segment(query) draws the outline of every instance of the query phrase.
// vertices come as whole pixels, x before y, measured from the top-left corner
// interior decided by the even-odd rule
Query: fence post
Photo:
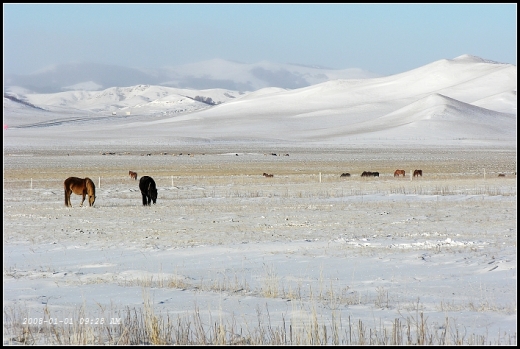
[[[319,181],[321,184],[322,181],[321,172],[319,172]]]
[[[32,191],[33,188],[33,181],[31,177],[31,182],[30,187]]]
[[[100,177],[98,177],[98,186],[100,189]]]
[[[411,182],[413,179],[413,173],[411,169],[410,171],[410,178]]]
[[[483,171],[484,173],[484,180],[486,177],[486,172],[484,167]]]
[[[173,176],[171,176],[172,188],[174,187],[173,182]]]

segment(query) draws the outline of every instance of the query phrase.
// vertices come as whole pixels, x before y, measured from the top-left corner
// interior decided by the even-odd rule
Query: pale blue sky
[[[264,60],[279,63],[292,63],[321,66],[334,69],[359,68],[383,75],[400,73],[444,58],[449,59],[465,54],[516,65],[517,39],[517,4],[417,4],[413,5],[355,4],[142,4],[135,5],[70,4],[3,4],[3,30],[4,74],[28,74],[51,65],[72,62],[87,62],[111,64],[135,68],[152,69],[219,58],[246,63],[254,63]]]

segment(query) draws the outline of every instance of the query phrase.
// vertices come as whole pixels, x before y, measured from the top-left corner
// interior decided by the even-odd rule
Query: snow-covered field
[[[256,331],[290,331],[293,342],[286,338],[285,343],[374,343],[397,332],[412,329],[412,337],[418,338],[420,323],[426,324],[428,338],[445,338],[448,343],[517,344],[517,211],[516,148],[469,149],[436,147],[420,148],[409,147],[335,148],[278,148],[266,146],[203,146],[165,147],[159,150],[128,146],[87,152],[6,148],[4,143],[4,344],[37,343],[119,343],[128,341],[129,314],[147,313],[145,318],[168,319],[195,334],[199,324],[209,333],[219,328],[230,343],[238,343]],[[72,209],[64,206],[63,182],[69,176],[90,177],[96,185],[96,200],[93,207],[78,207],[82,197],[72,194]],[[128,170],[154,177],[158,187],[158,204],[143,208],[137,181],[128,177]],[[142,343],[162,343],[150,335],[152,331],[174,343],[179,334],[151,330],[146,323]],[[55,335],[65,328],[84,335],[80,338]],[[364,170],[380,172],[380,178],[361,178]],[[422,168],[424,176],[410,180],[409,171]],[[62,322],[56,324],[28,325],[38,319]],[[395,169],[406,169],[406,177],[394,178]],[[113,338],[98,333],[113,330]],[[263,172],[272,173],[274,178],[262,177]],[[351,177],[339,178],[346,171]]]

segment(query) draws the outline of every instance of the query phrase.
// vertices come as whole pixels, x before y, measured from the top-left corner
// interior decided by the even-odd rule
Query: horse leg
[[[84,191],[82,194],[82,200],[80,206],[81,207],[82,207],[86,197],[86,193]]]
[[[142,194],[142,203],[145,207],[147,205],[147,201],[146,196],[145,194]]]
[[[72,190],[68,189],[66,193],[67,202],[67,206],[72,208],[71,199]]]

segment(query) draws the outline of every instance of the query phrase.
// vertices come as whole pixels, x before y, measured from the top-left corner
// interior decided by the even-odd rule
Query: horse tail
[[[68,206],[67,188],[67,184],[65,180],[64,185],[64,194],[65,206]]]
[[[71,185],[72,187],[71,181],[72,177],[68,177],[64,182],[64,192],[65,206],[70,207],[71,205],[70,201],[70,197],[72,193],[72,190]]]

